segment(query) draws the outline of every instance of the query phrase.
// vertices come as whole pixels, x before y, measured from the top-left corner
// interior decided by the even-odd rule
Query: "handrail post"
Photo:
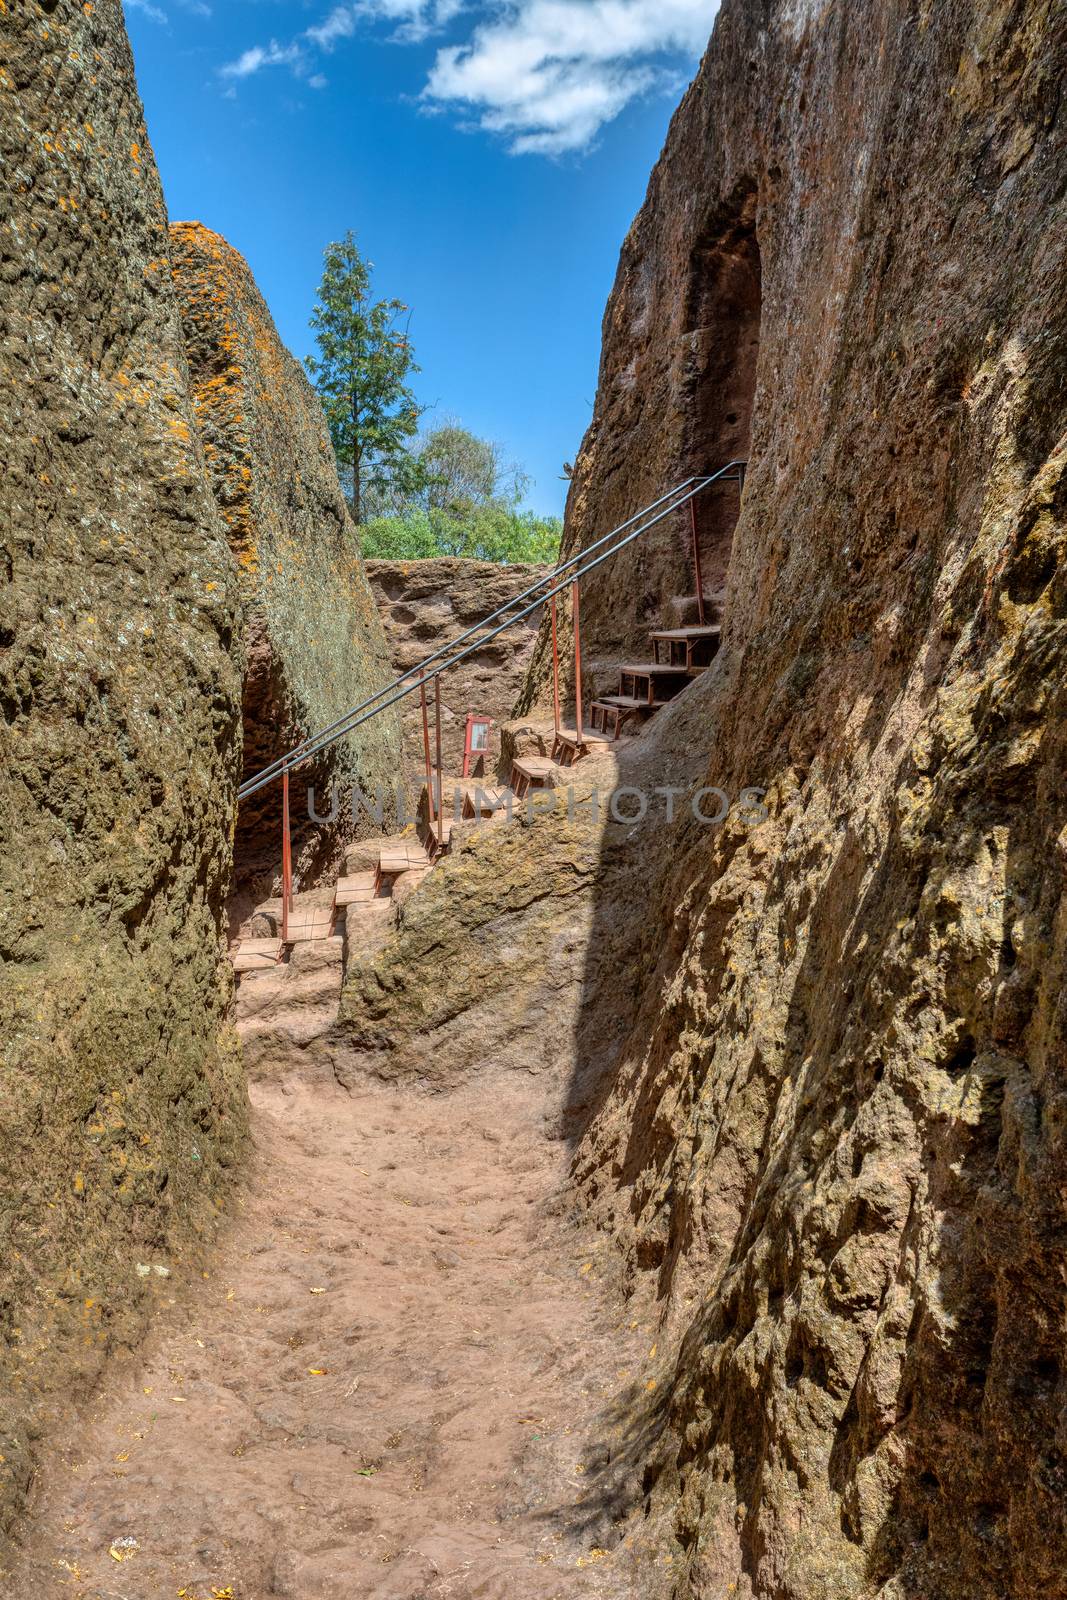
[[[578,743],[581,744],[583,736],[582,686],[581,662],[579,586],[576,581],[572,586],[572,602],[575,658],[575,677],[576,733]]]
[[[554,592],[551,599],[551,628],[553,679],[554,727],[557,737],[560,730],[560,696],[557,621],[557,597]]]
[[[435,700],[436,746],[436,766],[437,782],[436,809],[439,818],[443,813],[443,778],[442,755],[442,713],[441,690],[441,675],[437,674],[434,679]]]
[[[281,936],[283,945],[288,942],[290,905],[292,897],[292,867],[290,821],[289,771],[287,767],[283,772],[282,797],[282,903]]]
[[[691,522],[693,562],[699,625],[703,626],[705,622],[703,583],[700,559],[698,528],[696,513],[696,497],[692,496],[689,501],[690,518]]]
[[[436,822],[434,806],[432,770],[427,701],[424,672],[420,672],[419,679],[426,779],[427,785],[429,819],[432,825]]]

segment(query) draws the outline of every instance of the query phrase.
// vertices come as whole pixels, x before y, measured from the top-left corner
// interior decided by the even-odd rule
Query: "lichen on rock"
[[[343,495],[321,407],[302,368],[283,346],[246,262],[223,238],[197,222],[171,225],[174,274],[193,389],[194,413],[211,482],[238,566],[245,608],[244,775],[250,777],[305,738],[320,733],[391,678],[380,618],[365,576],[356,532]],[[389,709],[311,761],[294,779],[293,811],[295,864],[298,880],[312,881],[338,859],[340,845],[355,832],[351,804],[340,804],[334,826],[321,828],[308,818],[307,790],[313,787],[318,814],[329,814],[331,785],[349,792],[357,780],[367,792],[394,784],[399,747],[397,711]],[[238,818],[235,851],[238,888],[265,891],[280,862],[279,793],[277,783],[244,803]]]
[[[245,1131],[244,1086],[226,1018],[231,989],[220,946],[240,745],[239,593],[233,561],[205,477],[170,280],[166,216],[117,0],[92,4],[7,6],[0,29],[0,421],[5,465],[0,490],[0,741],[0,931],[2,1279],[0,1290],[0,1386],[3,1392],[0,1513],[4,1526],[30,1479],[32,1440],[56,1405],[86,1393],[108,1353],[136,1339],[163,1278],[138,1276],[137,1261],[176,1259],[209,1236]]]

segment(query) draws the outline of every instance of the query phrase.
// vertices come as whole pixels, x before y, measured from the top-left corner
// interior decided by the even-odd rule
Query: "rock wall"
[[[349,977],[343,1016],[366,1070],[433,1074],[447,1036],[463,1071],[480,1070],[461,1024],[500,1012],[510,1062],[536,1067],[551,963],[566,976],[548,1029],[553,1060],[570,1034],[575,1073],[560,1105],[582,1198],[614,1241],[633,1296],[659,1306],[656,1379],[606,1410],[604,1466],[582,1481],[622,1538],[672,1540],[648,1594],[770,1600],[1024,1600],[1067,1595],[1065,1084],[1067,509],[1064,68],[1062,6],[1025,1],[726,0],[705,62],[677,115],[624,253],[607,315],[599,397],[570,500],[566,549],[585,544],[700,463],[746,445],[751,464],[738,523],[707,534],[723,572],[723,647],[712,668],[615,757],[605,784],[763,787],[767,816],[737,809],[718,827],[700,824],[682,799],[675,822],[591,829],[595,865],[561,813],[500,839],[468,844],[406,904],[392,947]],[[583,612],[591,650],[628,648],[686,582],[683,530],[666,531],[586,585]],[[532,664],[524,702],[545,701],[544,654]],[[461,956],[493,951],[464,990]],[[464,895],[462,872],[482,875],[483,897]],[[533,907],[523,886],[544,881],[546,900]]]
[[[225,1019],[232,986],[219,954],[240,746],[239,594],[234,565],[204,472],[170,277],[166,215],[117,0],[0,5],[0,430],[4,468],[0,488],[0,1040],[2,1247],[0,1251],[0,1524],[5,1527],[29,1480],[32,1440],[56,1404],[84,1395],[108,1354],[135,1339],[174,1262],[209,1231],[244,1134],[244,1085]]]
[[[172,252],[195,409],[211,483],[236,557],[246,609],[246,673],[243,692],[244,776],[250,777],[303,739],[331,725],[391,677],[381,623],[365,577],[357,537],[340,485],[322,409],[300,365],[284,348],[244,259],[217,234],[195,222],[171,226]],[[398,714],[388,710],[315,759],[292,780],[294,871],[298,882],[312,880],[337,861],[341,844],[356,833],[350,805],[340,807],[335,826],[322,828],[308,818],[307,787],[314,786],[319,814],[328,813],[327,793],[334,782],[349,789],[357,776],[366,790],[393,779],[400,742]],[[280,864],[280,787],[276,784],[245,801],[238,815],[235,854],[236,887],[255,898],[267,892]]]
[[[507,566],[455,558],[401,562],[367,561],[368,578],[382,617],[394,676],[416,665],[434,650],[472,627],[526,589],[552,569],[525,564]],[[494,718],[490,755],[484,766],[488,774],[494,773],[500,746],[499,727],[509,717],[526,674],[539,620],[537,614],[485,644],[442,679],[442,744],[446,777],[461,776],[467,713],[474,711]],[[402,701],[405,784],[413,793],[424,779],[425,769],[421,708],[418,692]],[[431,741],[435,738],[433,693],[429,697]]]
[[[583,1189],[624,1250],[634,1284],[654,1285],[676,1357],[646,1421],[648,1507],[669,1517],[683,1557],[674,1594],[978,1599],[1067,1594],[1064,1328],[1067,1158],[1064,1141],[1065,742],[1067,422],[1062,8],[1044,4],[726,0],[705,63],[678,113],[624,252],[607,316],[599,398],[570,503],[569,549],[691,467],[693,437],[734,449],[701,385],[705,354],[744,391],[751,335],[728,263],[759,260],[760,310],[748,482],[729,560],[721,656],[671,717],[706,752],[706,778],[728,791],[763,784],[771,816],[759,827],[685,828],[664,877],[647,861],[650,904],[627,930],[613,902],[593,922],[600,971],[611,939],[620,972],[643,975],[623,997],[623,1042],[576,1162]],[[656,595],[676,585],[676,552],[665,539],[589,588],[589,626],[614,612],[639,574]]]

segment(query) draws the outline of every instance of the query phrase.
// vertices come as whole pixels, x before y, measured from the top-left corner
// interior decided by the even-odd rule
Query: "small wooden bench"
[[[718,651],[721,638],[721,627],[716,624],[655,630],[650,635],[656,666],[679,667],[693,675],[705,670]]]
[[[552,752],[552,758],[559,767],[569,767],[582,758],[606,747],[610,741],[601,731],[584,729],[580,737],[575,729],[561,727],[555,734]]]
[[[690,675],[684,666],[666,666],[654,662],[622,665],[620,669],[619,697],[635,700],[640,704],[657,709],[665,704],[685,687]]]
[[[544,788],[552,786],[552,781],[560,769],[555,761],[548,757],[525,756],[513,760],[511,780],[511,787],[516,799],[522,799],[531,788]]]

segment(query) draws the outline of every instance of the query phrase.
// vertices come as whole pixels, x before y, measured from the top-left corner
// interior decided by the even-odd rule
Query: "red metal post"
[[[557,627],[557,597],[554,592],[551,599],[551,628],[553,672],[554,718],[555,733],[558,735],[560,728],[560,695]]]
[[[572,586],[572,601],[575,659],[575,679],[576,733],[578,743],[581,744],[583,737],[582,684],[581,665],[580,616],[579,585],[576,581]]]
[[[436,821],[434,806],[432,768],[428,716],[428,712],[424,673],[420,671],[420,693],[426,777],[427,782],[429,818],[432,823]]]
[[[283,772],[282,785],[282,930],[281,936],[284,944],[288,941],[288,931],[289,913],[292,897],[292,870],[291,847],[289,791],[289,772],[286,768]]]
[[[699,545],[698,528],[695,504],[695,496],[691,496],[689,502],[692,536],[693,563],[699,625],[703,626],[705,621],[704,597]]]
[[[443,781],[442,758],[442,716],[441,683],[440,673],[434,677],[435,697],[435,712],[436,768],[438,785],[436,803],[438,813],[443,814]]]

